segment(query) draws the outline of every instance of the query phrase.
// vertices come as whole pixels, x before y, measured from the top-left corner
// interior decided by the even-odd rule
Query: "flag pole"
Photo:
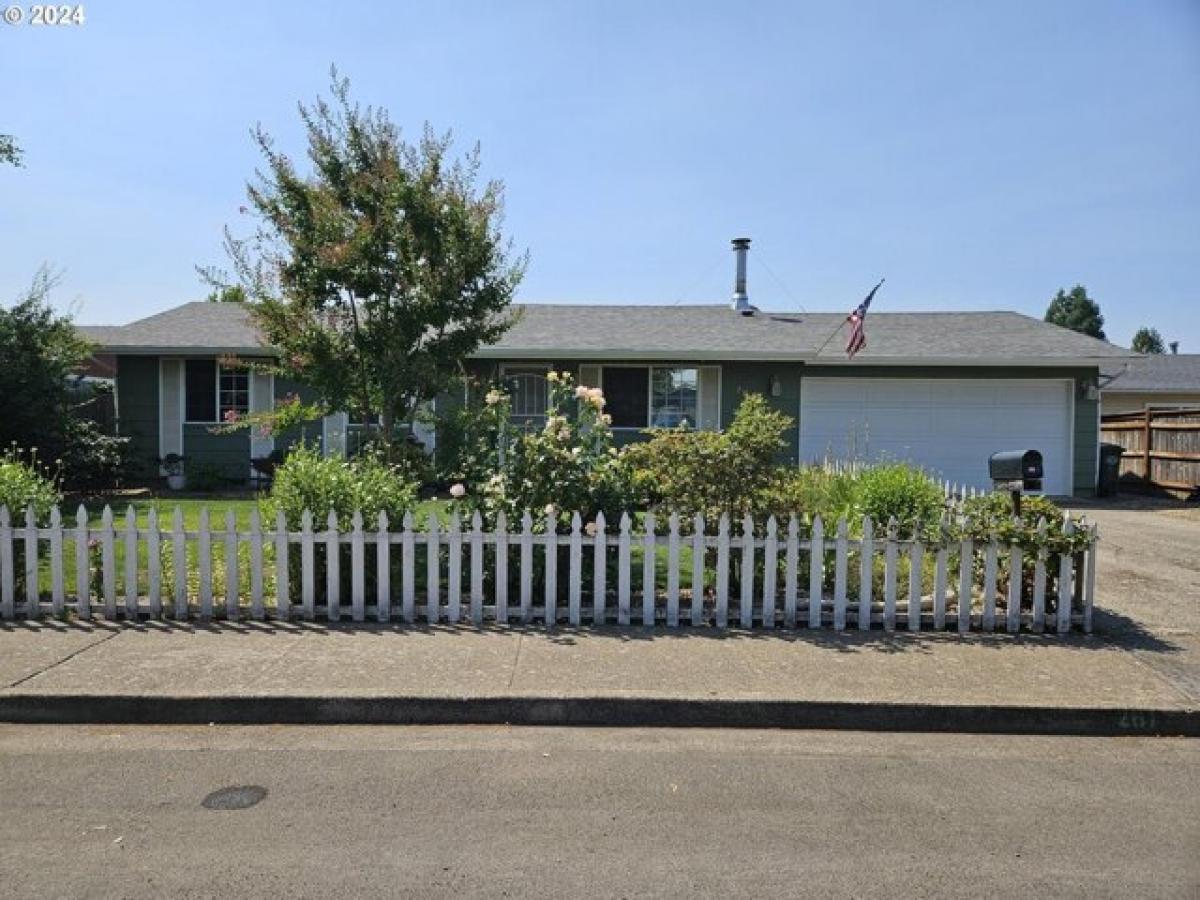
[[[829,343],[841,330],[846,323],[851,319],[848,314],[837,326],[834,330],[819,347],[813,357],[818,357]],[[868,295],[870,299],[878,289],[886,281],[886,277],[881,279]]]

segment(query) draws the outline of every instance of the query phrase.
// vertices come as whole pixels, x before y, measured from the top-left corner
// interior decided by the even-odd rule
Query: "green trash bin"
[[[1117,496],[1120,474],[1121,461],[1124,450],[1122,446],[1103,442],[1100,446],[1100,456],[1099,475],[1097,489],[1097,496],[1104,497]]]

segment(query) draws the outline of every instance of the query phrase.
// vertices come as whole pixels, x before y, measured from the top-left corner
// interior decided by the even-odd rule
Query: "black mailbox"
[[[1041,490],[1043,475],[1043,462],[1041,452],[1034,450],[1025,451],[1006,451],[994,453],[989,457],[989,474],[994,483],[1014,486],[1019,485],[1024,490]]]

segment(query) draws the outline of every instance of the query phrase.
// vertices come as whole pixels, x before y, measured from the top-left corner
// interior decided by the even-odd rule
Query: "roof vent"
[[[732,299],[732,306],[734,310],[745,316],[753,316],[757,309],[750,304],[747,292],[747,255],[750,243],[750,238],[738,238],[732,240],[732,248],[736,256],[736,265],[735,284]]]

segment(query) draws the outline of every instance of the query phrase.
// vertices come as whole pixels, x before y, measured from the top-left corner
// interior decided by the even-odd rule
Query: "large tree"
[[[266,340],[280,351],[281,365],[288,375],[313,387],[325,409],[348,409],[368,424],[378,414],[382,440],[390,445],[396,424],[411,418],[419,405],[446,389],[461,372],[462,361],[481,346],[496,341],[512,322],[508,305],[525,270],[526,256],[512,257],[511,244],[500,234],[504,188],[498,180],[479,184],[479,148],[460,158],[451,158],[451,135],[437,136],[428,127],[415,145],[406,142],[385,111],[351,102],[348,81],[332,71],[331,97],[298,107],[307,135],[308,168],[302,172],[260,126],[253,133],[267,165],[248,186],[249,210],[259,224],[253,237],[239,240],[226,230],[226,247]]]
[[[1165,350],[1164,340],[1158,330],[1152,327],[1142,327],[1135,334],[1131,343],[1131,348],[1134,352],[1146,354],[1163,354]]]
[[[1089,297],[1085,287],[1077,284],[1068,293],[1060,288],[1048,307],[1045,317],[1045,321],[1101,339],[1106,339],[1103,329],[1104,319],[1097,302]]]

